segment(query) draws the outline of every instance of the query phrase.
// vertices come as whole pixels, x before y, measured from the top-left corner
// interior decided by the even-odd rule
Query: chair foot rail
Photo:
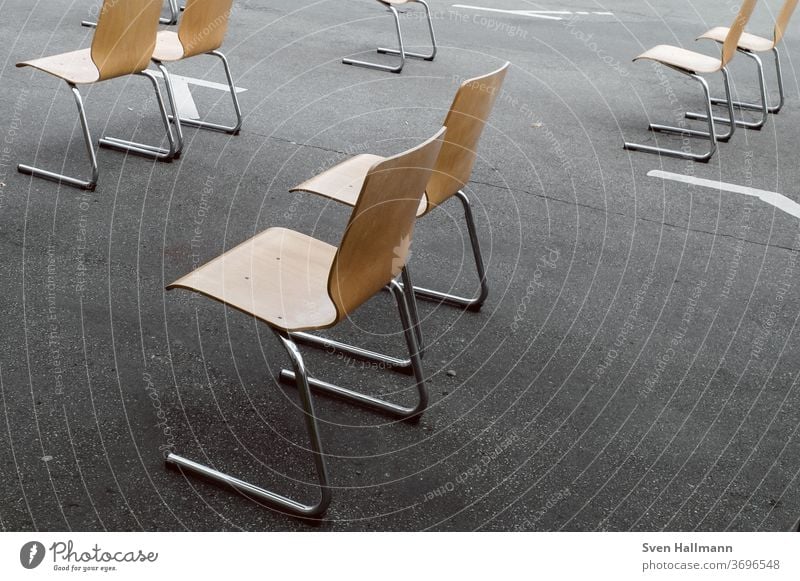
[[[172,161],[180,152],[179,145],[172,131],[164,101],[155,75],[149,69],[136,73],[149,79],[155,91],[157,102],[170,147],[166,149],[146,144],[129,141],[113,137],[104,137],[99,140],[101,146],[120,151],[127,152],[167,162]]]
[[[279,494],[260,487],[175,454],[170,453],[165,461],[167,465],[179,470],[189,472],[218,484],[229,486],[253,498],[297,516],[316,517],[324,513],[328,505],[322,501],[312,505],[304,504]]]

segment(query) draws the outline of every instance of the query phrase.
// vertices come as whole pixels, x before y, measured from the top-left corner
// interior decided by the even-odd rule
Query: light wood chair
[[[129,0],[122,2],[115,0],[105,0],[101,9],[98,25],[90,48],[18,63],[17,67],[30,66],[62,79],[69,85],[77,105],[85,142],[92,167],[92,177],[87,181],[22,164],[17,169],[23,173],[90,190],[95,190],[99,172],[82,98],[76,85],[91,84],[127,75],[139,75],[147,77],[153,85],[170,146],[168,149],[107,137],[100,139],[100,145],[166,161],[170,161],[176,154],[176,142],[172,133],[166,109],[156,77],[147,69],[155,43],[161,4],[160,0]]]
[[[765,125],[769,114],[777,114],[783,106],[785,101],[784,84],[778,47],[788,26],[790,20],[798,4],[798,0],[786,0],[781,9],[776,20],[772,38],[770,39],[743,32],[738,42],[737,51],[752,59],[756,63],[761,102],[758,104],[733,100],[734,107],[741,110],[760,111],[761,115],[758,121],[746,121],[738,119],[735,122],[737,126],[759,130]],[[772,52],[774,57],[779,95],[778,105],[769,106],[763,64],[757,53]],[[730,29],[726,27],[717,27],[708,31],[697,39],[713,40],[719,43],[724,43]],[[688,119],[706,120],[706,115],[691,112],[686,114]],[[730,118],[715,117],[715,121],[725,124],[730,124]],[[717,98],[712,98],[712,104],[723,104],[724,100]]]
[[[378,48],[377,53],[395,55],[401,57],[398,65],[392,66],[347,58],[343,59],[344,64],[353,65],[396,73],[400,73],[404,67],[406,58],[415,58],[427,61],[433,61],[437,52],[436,40],[429,7],[425,0],[377,0],[393,14],[398,41],[398,49]],[[431,52],[426,54],[410,52],[406,51],[402,35],[398,11],[396,7],[418,2],[425,10],[431,42]]]
[[[177,24],[180,10],[183,10],[183,7],[178,8],[177,0],[167,0],[170,16],[168,18],[160,17],[158,23],[166,25],[173,25]],[[88,21],[84,20],[80,24],[85,27],[96,27],[97,23],[93,21]]]
[[[499,93],[510,63],[505,63],[502,67],[492,73],[464,81],[457,92],[444,122],[448,129],[446,138],[424,196],[417,210],[417,217],[423,217],[454,196],[462,203],[480,286],[479,294],[474,297],[463,297],[419,287],[414,287],[414,294],[419,297],[449,304],[472,310],[479,310],[487,298],[489,291],[486,274],[470,202],[463,189],[469,181],[477,155],[478,142]],[[291,189],[291,192],[306,191],[352,206],[356,203],[358,193],[370,167],[383,158],[370,154],[362,154],[349,159]]]
[[[414,229],[415,213],[442,145],[444,127],[435,136],[409,151],[374,163],[364,179],[354,208],[338,248],[303,234],[283,228],[270,228],[169,285],[167,289],[184,288],[207,296],[263,321],[272,329],[290,356],[294,371],[283,371],[282,376],[293,380],[298,389],[319,480],[320,500],[314,504],[304,504],[174,454],[168,456],[166,464],[210,478],[294,515],[318,516],[324,513],[330,501],[330,490],[322,445],[311,395],[311,388],[402,418],[418,418],[427,406],[428,398],[409,306],[396,278],[405,266]],[[410,357],[413,362],[418,402],[412,407],[405,407],[311,378],[292,335],[297,331],[329,329],[347,317],[388,284],[397,303]]]
[[[486,75],[464,81],[456,94],[444,123],[449,130],[424,196],[417,210],[418,218],[425,215],[454,196],[462,205],[479,281],[478,296],[464,297],[412,285],[408,268],[404,269],[402,286],[415,321],[419,321],[416,305],[417,297],[476,311],[480,310],[490,292],[470,201],[462,189],[469,181],[477,154],[477,146],[484,127],[499,93],[510,63],[506,63],[499,69]],[[356,203],[364,179],[372,165],[384,158],[371,154],[362,154],[349,159],[291,189],[291,192],[306,191],[352,206]],[[310,333],[300,332],[292,335],[298,342],[321,348],[329,352],[334,351],[371,362],[391,371],[409,372],[413,369],[412,362]],[[420,350],[424,355],[424,341],[419,325],[417,335]]]
[[[228,61],[224,54],[218,50],[222,45],[226,33],[233,0],[189,0],[183,9],[184,13],[180,21],[177,32],[163,30],[158,33],[156,46],[152,58],[164,77],[173,114],[170,118],[174,123],[177,131],[180,151],[183,145],[182,125],[197,127],[235,135],[239,133],[242,125],[242,115]],[[202,54],[212,55],[220,59],[223,65],[231,96],[236,117],[235,125],[228,126],[210,122],[180,117],[179,111],[171,78],[164,64],[179,61]]]
[[[708,130],[704,131],[654,124],[649,125],[650,131],[677,134],[684,136],[708,139],[710,143],[709,151],[702,153],[695,153],[627,142],[623,143],[625,149],[659,154],[702,162],[708,162],[716,151],[717,141],[726,142],[733,136],[736,125],[732,124],[728,132],[721,135],[716,132],[710,92],[708,84],[702,76],[722,72],[726,95],[725,102],[728,106],[729,118],[734,119],[729,76],[727,65],[737,52],[738,43],[744,29],[752,14],[757,0],[744,0],[736,17],[722,45],[721,57],[717,58],[669,45],[659,45],[638,56],[634,60],[649,60],[659,63],[688,76],[699,82],[705,94]]]

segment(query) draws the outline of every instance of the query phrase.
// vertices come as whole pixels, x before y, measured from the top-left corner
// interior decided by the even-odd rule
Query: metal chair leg
[[[413,374],[413,363],[410,359],[401,359],[309,333],[303,332],[291,333],[291,337],[298,343],[323,349],[331,353],[342,353],[353,357],[357,359],[375,363],[390,370],[409,375]],[[414,288],[411,279],[408,266],[403,269],[402,278],[405,284],[401,284],[409,310],[410,317],[417,341],[420,357],[424,356],[423,336],[415,298],[413,293],[406,290]]]
[[[159,24],[170,25],[175,25],[178,21],[179,10],[177,4],[177,0],[168,0],[168,4],[170,11],[170,17],[168,18],[161,17],[159,20]],[[81,26],[93,28],[97,26],[97,21],[82,21]],[[180,10],[184,10],[182,6]]]
[[[240,133],[243,120],[240,106],[234,83],[228,61],[222,52],[214,50],[206,54],[218,57],[222,61],[233,104],[236,116],[236,125],[228,126],[210,122],[184,118],[179,118],[179,113],[175,106],[172,106],[173,114],[168,117],[173,123],[177,117],[182,125],[200,128],[236,135]],[[170,95],[170,103],[174,103],[173,89],[171,83],[167,83],[167,90]],[[159,67],[164,71],[163,65],[159,62]]]
[[[167,92],[167,97],[174,115],[169,117],[175,126],[177,142],[175,156],[177,159],[181,155],[184,144],[184,139],[180,117],[177,115],[178,111],[177,103],[175,98],[175,94],[171,76],[165,66],[160,62],[156,61],[156,64],[160,71],[164,80]]]
[[[112,137],[102,137],[99,142],[101,146],[113,149],[120,151],[127,152],[163,161],[170,162],[175,157],[178,152],[177,142],[172,132],[164,101],[159,87],[157,78],[152,71],[146,70],[137,73],[137,75],[144,76],[150,80],[154,88],[158,105],[165,128],[170,147],[166,149],[136,142],[128,141]]]
[[[478,296],[473,298],[462,297],[421,287],[413,287],[414,293],[419,298],[435,301],[479,312],[489,293],[488,281],[480,247],[479,240],[469,199],[463,191],[458,191],[456,196],[462,204],[473,253],[474,260],[480,284],[480,290]]]
[[[710,148],[708,152],[701,154],[696,154],[686,151],[669,149],[627,142],[624,143],[624,149],[658,154],[701,162],[708,162],[716,151],[716,143],[724,139],[716,134],[709,87],[704,78],[692,73],[684,73],[701,83],[706,99],[706,104],[708,132],[691,129],[671,127],[662,125],[651,124],[649,128],[651,131],[660,132],[674,133],[686,136],[705,138],[710,141]],[[722,70],[724,77],[725,85],[729,108],[732,117],[732,110],[729,79],[727,71],[724,66]],[[728,133],[724,137],[728,140],[732,135],[736,125],[732,125]]]
[[[168,0],[168,3],[170,11],[170,18],[168,19],[161,18],[160,23],[169,25],[173,25],[177,24],[180,11],[177,4],[177,0]]]
[[[746,121],[739,119],[735,119],[736,126],[748,129],[761,130],[768,120],[769,112],[768,99],[762,61],[757,55],[749,51],[739,50],[739,52],[749,57],[756,62],[760,92],[761,103],[758,107],[762,114],[760,119],[756,121]],[[688,112],[685,116],[689,119],[706,121],[707,116],[703,114]],[[731,124],[731,119],[723,117],[715,117],[714,120],[718,123],[727,124]],[[727,100],[722,102],[727,104]],[[712,98],[712,105],[714,101]],[[735,109],[735,104],[733,103]]]
[[[316,468],[320,498],[316,504],[305,504],[239,479],[173,453],[169,454],[166,460],[167,465],[201,476],[223,485],[229,486],[241,492],[247,496],[252,497],[292,515],[304,517],[318,517],[325,513],[330,503],[331,495],[326,464],[308,380],[306,368],[298,348],[286,332],[274,331],[289,354],[295,371],[294,377],[299,378],[297,385],[304,417]]]
[[[775,46],[772,50],[774,57],[776,72],[777,82],[779,93],[779,101],[777,105],[767,107],[770,114],[777,114],[783,107],[785,100],[784,82],[782,72],[779,51]],[[761,111],[763,105],[739,101],[732,101],[733,106],[738,109],[745,110]],[[716,105],[727,103],[725,99],[717,98],[712,98],[712,103]]]
[[[432,50],[429,54],[425,54],[409,52],[404,52],[405,57],[415,58],[427,61],[433,61],[437,53],[437,47],[430,9],[426,1],[424,0],[414,0],[423,5],[426,14],[428,27],[432,46]],[[383,54],[400,55],[400,50],[384,48],[378,48],[376,52]]]
[[[23,164],[18,165],[18,171],[24,174],[30,175],[92,191],[95,190],[99,174],[99,170],[90,132],[81,95],[78,89],[74,84],[68,83],[73,94],[77,107],[81,124],[85,144],[92,168],[92,177],[88,181],[75,178]]]
[[[428,403],[428,394],[425,386],[420,354],[416,336],[413,327],[412,316],[403,291],[399,283],[392,281],[390,287],[397,303],[412,364],[418,395],[418,402],[412,407],[406,407],[313,378],[308,377],[308,383],[311,387],[323,393],[404,419],[417,419],[426,408]],[[295,382],[296,373],[286,370],[282,370],[280,376],[281,380],[289,382]]]
[[[777,83],[779,90],[779,101],[778,105],[771,108],[769,113],[777,114],[782,108],[785,102],[785,96],[784,85],[779,52],[777,47],[773,47],[773,51],[776,68]]]
[[[407,264],[403,269],[401,275],[402,280],[401,287],[404,293],[405,299],[408,306],[412,324],[417,340],[420,356],[423,357],[425,352],[425,347],[416,298],[416,296],[413,291],[414,287],[411,277],[409,267]]]
[[[400,73],[404,67],[406,55],[400,24],[399,15],[397,11],[393,6],[389,6],[389,9],[392,13],[394,17],[399,46],[397,53],[400,57],[400,64],[394,67],[370,62],[357,60],[348,58],[344,58],[342,62],[349,65],[358,66],[395,73]]]

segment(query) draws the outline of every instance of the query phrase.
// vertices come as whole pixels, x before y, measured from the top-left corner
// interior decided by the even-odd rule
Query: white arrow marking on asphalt
[[[170,76],[180,117],[190,119],[199,119],[200,117],[189,87],[190,84],[227,92],[230,90],[228,85],[200,79],[171,74]],[[247,89],[235,87],[235,92],[240,93],[246,91]],[[152,71],[156,76],[164,78],[160,71]]]
[[[774,192],[733,184],[705,179],[679,174],[657,170],[652,170],[647,175],[651,177],[680,182],[721,191],[726,191],[759,198],[763,201],[796,218],[800,218],[800,205],[784,195]]]
[[[565,11],[522,10],[512,10],[489,8],[476,6],[456,4],[452,7],[467,9],[500,13],[514,15],[553,20],[563,20],[562,16],[566,16],[575,14],[584,15],[595,14],[593,15],[613,16],[612,12],[587,12],[583,11],[579,12]]]

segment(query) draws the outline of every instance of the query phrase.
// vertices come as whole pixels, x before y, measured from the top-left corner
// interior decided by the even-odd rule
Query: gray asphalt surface
[[[753,197],[646,177],[654,168],[776,192],[797,201],[800,102],[795,64],[800,48],[796,19],[783,45],[788,104],[762,131],[740,131],[704,166],[621,149],[623,139],[652,142],[647,120],[676,122],[676,114],[703,106],[698,86],[674,72],[630,59],[654,44],[671,43],[715,54],[716,47],[692,41],[708,28],[732,21],[732,2],[475,0],[476,6],[505,10],[589,11],[554,19],[453,7],[453,3],[431,0],[441,52],[433,63],[409,61],[401,76],[340,65],[345,55],[380,59],[372,47],[392,42],[391,17],[371,0],[330,0],[303,4],[282,0],[237,1],[224,50],[230,60],[246,119],[239,137],[186,129],[187,150],[171,165],[100,149],[98,190],[88,194],[16,173],[16,162],[83,173],[86,161],[72,101],[63,83],[14,62],[89,46],[92,32],[78,24],[97,9],[93,2],[0,0],[0,220],[2,335],[0,346],[0,530],[787,530],[800,514],[800,411],[797,258],[800,242],[798,218]],[[436,132],[461,80],[494,70],[508,59],[513,65],[484,137],[469,193],[475,204],[493,294],[480,314],[420,302],[428,348],[424,361],[433,403],[419,424],[400,423],[324,397],[316,399],[335,495],[326,519],[316,524],[289,518],[237,494],[164,468],[163,452],[172,449],[259,484],[310,500],[312,471],[294,392],[274,380],[287,359],[268,329],[211,301],[163,287],[188,271],[267,227],[284,225],[335,243],[348,216],[344,208],[287,189],[354,153],[396,153]],[[468,293],[474,289],[468,242],[456,201],[419,222],[412,261],[416,282]],[[95,140],[103,134],[157,141],[163,137],[148,83],[137,77],[101,83],[84,91]],[[311,371],[321,378],[409,400],[408,377],[362,369],[361,364],[305,349]],[[388,295],[372,300],[336,337],[400,353],[399,327]],[[231,115],[229,99],[220,90],[192,87],[201,114],[222,121]],[[224,82],[216,60],[199,57],[173,67],[177,74]],[[751,62],[738,58],[731,67],[738,96],[753,99],[756,85]],[[762,2],[748,29],[768,37],[778,0]],[[403,18],[408,45],[424,45],[425,25],[413,7]],[[769,86],[775,87],[770,57],[765,57]]]

